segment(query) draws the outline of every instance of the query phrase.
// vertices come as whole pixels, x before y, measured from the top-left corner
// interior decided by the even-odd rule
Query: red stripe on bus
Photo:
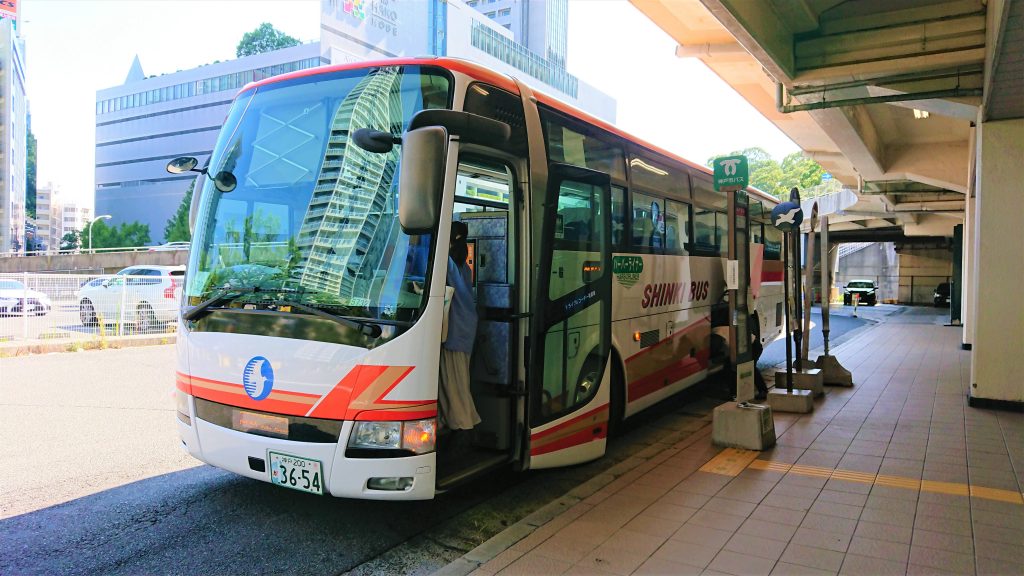
[[[551,428],[535,434],[531,435],[531,442],[534,442],[557,432],[567,427],[593,416],[600,411],[608,409],[608,404],[604,404],[586,413],[571,419]]]
[[[191,379],[189,375],[178,372],[176,374],[176,388],[186,394],[190,395],[194,394],[192,392]]]
[[[767,271],[762,271],[762,282],[779,282],[783,281],[784,277],[784,272],[782,271],[773,272]]]
[[[626,358],[624,362],[627,364],[643,356],[652,352],[675,339],[685,336],[691,335],[692,331],[704,322],[710,324],[710,316],[705,316],[698,319],[686,326],[678,329],[670,336],[648,347],[643,349],[632,356]]]
[[[654,372],[629,384],[628,389],[628,401],[632,402],[657,391],[669,385],[699,372],[707,368],[710,351],[705,349],[698,351],[696,357],[688,357]]]
[[[390,366],[364,365],[357,365],[336,384],[327,394],[307,415],[311,417],[341,420],[346,418],[346,413],[353,398],[368,386]]]
[[[210,389],[199,386],[193,386],[194,396],[211,401],[236,407],[246,408],[285,415],[303,416],[308,410],[308,404],[302,403],[296,403],[280,400],[265,399],[258,401],[252,399],[242,391],[238,393]]]
[[[710,349],[698,350],[695,356],[686,358],[663,368],[631,383],[628,391],[629,401],[635,401],[666,386],[677,382],[708,368],[710,355]]]
[[[580,445],[607,437],[607,425],[606,422],[593,428],[589,427],[555,441],[536,447],[531,447],[531,456],[536,456]],[[595,433],[595,431],[599,426],[599,430]]]
[[[378,398],[374,400],[374,403],[379,404],[391,404],[406,405],[410,402],[406,400],[388,400],[384,399],[391,391],[411,373],[414,368],[413,366],[409,366],[395,380]]]
[[[439,414],[435,403],[433,407],[417,410],[412,407],[407,410],[367,410],[357,413],[352,420],[359,421],[394,421],[421,420],[431,418],[436,418]]]

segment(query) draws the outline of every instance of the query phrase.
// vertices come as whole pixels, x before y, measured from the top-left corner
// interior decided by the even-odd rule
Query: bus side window
[[[666,222],[665,227],[666,253],[684,255],[689,254],[691,250],[689,232],[689,205],[671,200],[666,200]]]
[[[698,207],[694,207],[694,215],[693,219],[694,231],[694,251],[706,254],[711,253],[717,254],[718,247],[716,239],[715,216],[715,212],[710,210]]]
[[[635,192],[632,195],[632,204],[633,208],[632,217],[632,233],[633,247],[643,252],[651,252],[662,253],[664,246],[665,219],[663,199]]]
[[[781,260],[782,239],[783,233],[770,224],[764,225],[765,237],[764,260]]]
[[[626,215],[625,196],[625,192],[623,188],[615,186],[611,186],[611,217],[612,223],[611,238],[613,250],[617,251],[621,251],[625,244]]]

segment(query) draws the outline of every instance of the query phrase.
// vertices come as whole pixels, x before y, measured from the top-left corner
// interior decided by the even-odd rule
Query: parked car
[[[156,246],[151,247],[148,251],[165,251],[188,250],[190,246],[190,242],[186,241],[175,241]]]
[[[52,309],[52,303],[49,297],[44,293],[26,288],[25,284],[20,281],[9,279],[1,279],[0,284],[0,315],[21,314],[25,313],[37,315],[45,315]]]
[[[871,280],[858,279],[850,281],[844,288],[843,301],[844,305],[852,305],[853,294],[859,294],[859,304],[874,306],[877,302],[877,285]]]
[[[933,295],[934,307],[949,306],[950,304],[950,283],[944,282],[938,285],[935,289]]]
[[[158,324],[176,321],[185,270],[184,266],[140,266],[127,267],[109,278],[93,280],[83,285],[78,292],[81,323],[88,326],[104,323],[122,322],[133,325],[138,332],[149,332]]]

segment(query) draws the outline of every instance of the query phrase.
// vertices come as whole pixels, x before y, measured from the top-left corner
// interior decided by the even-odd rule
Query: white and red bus
[[[237,474],[316,494],[375,499],[427,499],[462,480],[498,466],[532,469],[574,464],[602,456],[609,430],[625,418],[729,365],[728,345],[713,335],[725,288],[731,201],[713,188],[709,171],[656,148],[506,76],[462,60],[420,57],[326,67],[287,74],[248,85],[236,97],[206,169],[189,157],[173,161],[169,172],[201,171],[193,203],[194,231],[177,342],[177,419],[183,446],[195,458]],[[478,330],[471,362],[471,392],[482,421],[456,451],[438,431],[439,352],[450,226],[457,218],[468,225]],[[766,223],[774,198],[749,190],[751,286],[755,332],[765,343],[781,334],[781,237]]]

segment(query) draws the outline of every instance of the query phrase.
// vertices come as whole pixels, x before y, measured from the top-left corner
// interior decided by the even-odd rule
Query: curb
[[[447,565],[434,572],[432,576],[466,576],[551,522],[589,497],[600,491],[619,478],[645,465],[652,467],[671,454],[666,453],[661,459],[657,456],[669,449],[663,446],[652,445],[592,478],[563,496],[547,504]],[[845,334],[842,342],[830,347],[833,353],[857,340],[866,332],[879,325],[880,321],[870,321],[869,323]],[[710,420],[705,426],[693,431],[687,437],[669,446],[674,452],[689,445],[710,434],[711,425]],[[785,367],[784,361],[780,366]]]
[[[703,426],[692,431],[684,438],[668,445],[659,443],[650,445],[573,489],[565,495],[547,504],[437,571],[433,572],[433,576],[466,576],[529,536],[539,529],[551,523],[588,498],[594,495],[628,474],[639,472],[645,473],[680,450],[710,435],[711,423],[709,419]],[[566,524],[577,517],[569,515]]]
[[[44,354],[64,352],[77,352],[87,350],[117,349],[135,347],[174,344],[176,340],[176,332],[156,335],[124,336],[111,338],[102,340],[98,339],[63,341],[41,340],[30,340],[14,343],[0,344],[0,358],[9,358],[39,354]]]

